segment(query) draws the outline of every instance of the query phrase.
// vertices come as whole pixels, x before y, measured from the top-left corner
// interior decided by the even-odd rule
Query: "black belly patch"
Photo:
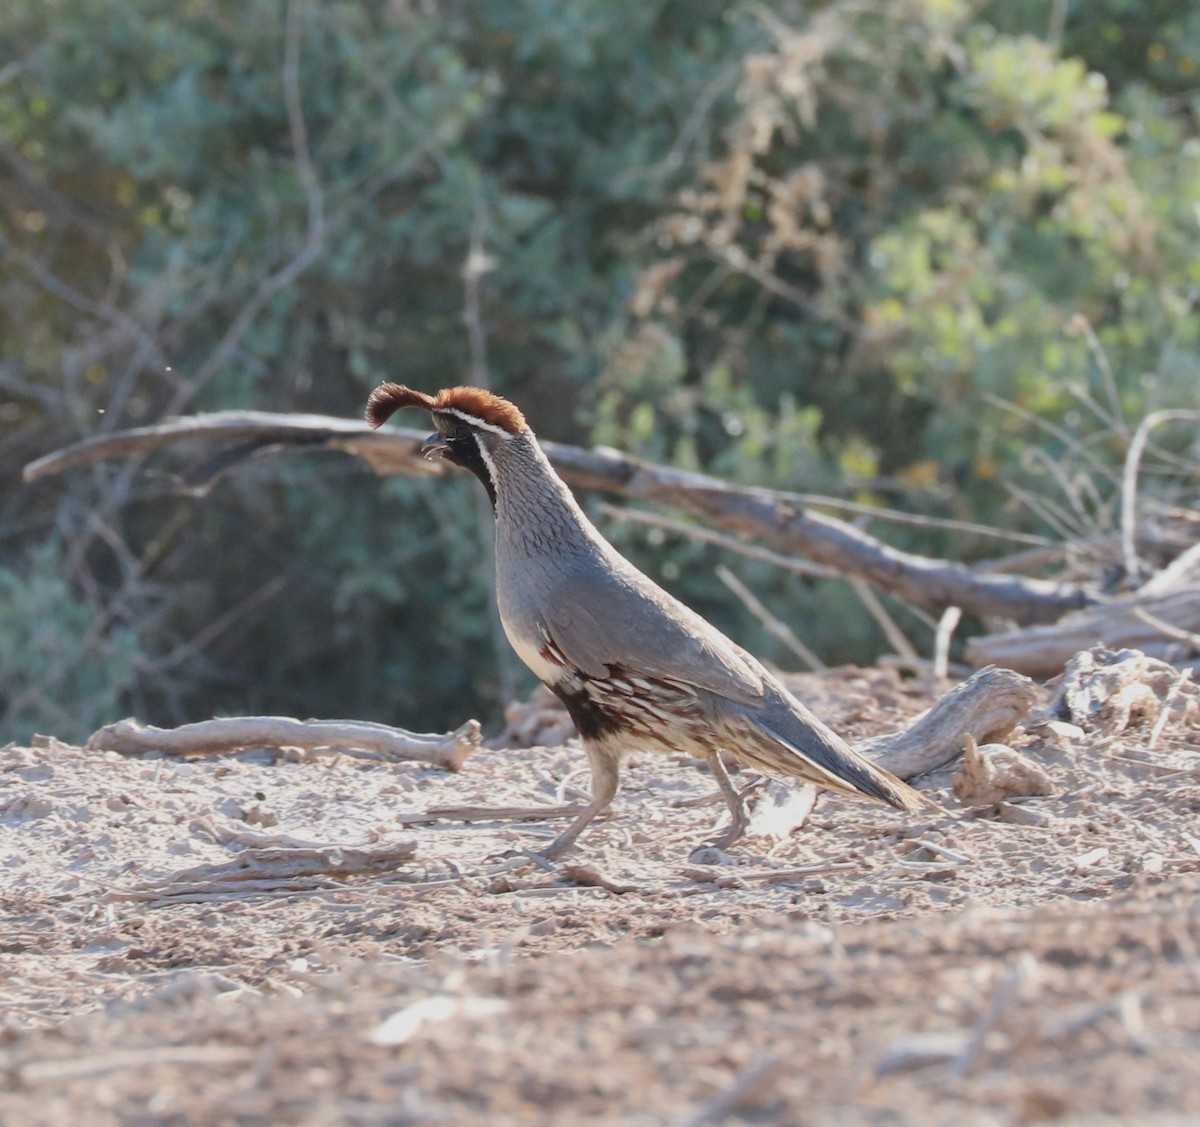
[[[571,678],[565,681],[547,686],[561,700],[573,722],[581,739],[585,741],[594,741],[605,735],[621,731],[629,726],[626,719],[597,701],[578,680]]]

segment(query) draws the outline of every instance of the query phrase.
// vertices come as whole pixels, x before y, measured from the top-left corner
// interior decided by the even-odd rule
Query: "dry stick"
[[[1175,589],[1190,586],[1200,586],[1200,541],[1189,547],[1140,587],[1138,591],[1139,596],[1147,596],[1167,593]]]
[[[938,623],[935,636],[933,667],[933,676],[942,681],[948,677],[949,655],[953,635],[962,617],[961,609],[956,606],[949,606],[943,613]]]
[[[1200,634],[1173,626],[1152,614],[1143,608],[1135,608],[1133,613],[1136,618],[1152,627],[1166,637],[1190,644],[1194,650],[1200,651]]]
[[[1187,419],[1200,420],[1200,412],[1192,410],[1164,410],[1148,414],[1140,423],[1129,446],[1124,464],[1121,482],[1121,525],[1122,547],[1125,570],[1130,577],[1138,577],[1140,569],[1136,543],[1136,491],[1139,465],[1152,429],[1164,422]]]
[[[758,493],[771,494],[803,504],[895,524],[950,531],[1026,544],[1037,550],[1055,550],[1060,554],[1067,547],[1041,535],[997,528],[958,519],[933,517],[824,495],[744,487]],[[609,515],[619,518],[629,515],[629,519],[655,523],[643,510],[633,510],[611,505],[603,505]],[[698,527],[679,522],[676,530],[684,533]],[[599,448],[607,456],[620,453],[607,448]],[[828,575],[829,570],[813,572]],[[986,568],[987,563],[973,566]]]
[[[332,844],[325,845],[248,847],[229,862],[194,866],[129,888],[109,891],[105,900],[135,900],[160,902],[240,896],[260,892],[293,891],[328,886],[329,879],[391,871],[414,857],[417,848],[413,842],[399,842],[375,847]]]
[[[337,720],[299,720],[288,717],[223,717],[170,729],[142,725],[130,718],[105,727],[92,734],[84,746],[90,750],[110,750],[126,755],[157,751],[167,755],[209,755],[255,747],[296,747],[308,750],[345,745],[364,749],[392,758],[419,760],[457,772],[469,755],[483,744],[479,722],[471,719],[453,732],[441,735],[415,733],[378,724]]]
[[[399,816],[396,823],[406,826],[429,824],[441,821],[481,822],[524,821],[541,821],[578,816],[584,806],[550,806],[546,805],[522,806],[483,806],[461,805],[430,808],[423,812]]]
[[[774,1077],[790,1061],[778,1056],[768,1056],[749,1065],[739,1073],[730,1089],[718,1095],[690,1122],[689,1127],[711,1127],[725,1122],[738,1112],[751,1096],[770,1082]]]
[[[989,1035],[999,1022],[1018,995],[1022,984],[1031,980],[1037,969],[1037,963],[1033,956],[1026,952],[1021,954],[997,988],[986,1010],[951,1068],[951,1075],[957,1079],[963,1079],[972,1071]]]
[[[1063,465],[1044,450],[1036,446],[1031,448],[1031,460],[1045,467],[1069,504],[1070,511],[1056,505],[1063,519],[1073,522],[1071,540],[1083,539],[1100,534],[1103,530],[1102,524],[1093,513],[1089,512],[1081,492],[1089,492],[1087,488],[1080,485],[1077,479],[1069,476]],[[1090,485],[1090,478],[1084,478]]]
[[[1108,398],[1112,415],[1108,416],[1102,412],[1097,403],[1097,410],[1107,422],[1124,437],[1128,432],[1128,426],[1123,413],[1115,376],[1107,354],[1089,319],[1082,315],[1078,315],[1071,321],[1071,328],[1082,333],[1100,375],[1105,394]]]
[[[909,662],[920,664],[922,660],[914,647],[867,583],[863,579],[853,578],[850,582],[863,604],[881,628],[896,653]]]
[[[606,450],[589,450],[547,442],[542,445],[556,468],[572,487],[611,493],[673,507],[726,532],[751,537],[776,552],[797,554],[846,575],[855,575],[926,607],[960,606],[965,613],[1007,618],[1022,624],[1055,621],[1066,612],[1097,601],[1088,587],[986,572],[983,567],[918,556],[895,549],[850,524],[814,510],[801,495],[731,485],[713,477],[647,463]],[[441,468],[418,457],[425,432],[398,428],[373,433],[365,424],[333,418],[233,411],[222,415],[170,421],[156,426],[88,439],[27,465],[24,479],[33,481],[72,466],[117,454],[141,453],[177,442],[208,438],[239,439],[255,446],[274,447],[289,443],[343,451],[363,458],[381,475],[439,472]]]
[[[769,633],[782,642],[814,672],[819,672],[827,668],[817,655],[804,644],[786,624],[773,615],[733,572],[723,565],[716,567],[716,574],[723,584],[732,591]]]
[[[624,507],[605,502],[600,505],[600,512],[610,519],[644,525],[674,533],[697,542],[725,549],[748,558],[802,575],[821,578],[841,578],[841,573],[834,569],[812,564],[803,559],[772,551],[701,526],[643,510]]]
[[[1107,480],[1114,485],[1118,484],[1117,476],[1108,464],[1077,437],[1065,429],[1012,402],[991,394],[985,394],[984,399],[991,404],[1016,416],[1051,435],[1087,463],[1093,473]]]
[[[1191,669],[1184,669],[1166,693],[1163,699],[1160,711],[1146,744],[1147,749],[1153,750],[1168,721],[1171,707],[1175,699],[1191,676]]]
[[[819,862],[806,865],[780,869],[757,870],[746,872],[738,870],[728,871],[719,866],[704,867],[698,866],[684,866],[680,871],[691,879],[705,883],[721,884],[727,881],[733,883],[772,883],[836,872],[856,870],[861,867],[854,861],[834,862]]]

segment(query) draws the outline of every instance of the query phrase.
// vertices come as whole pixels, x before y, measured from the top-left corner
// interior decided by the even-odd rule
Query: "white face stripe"
[[[472,426],[505,437],[512,437],[512,433],[499,426],[483,421],[479,417],[452,407],[437,407],[431,409],[433,414],[446,414],[451,415]]]
[[[494,489],[497,485],[497,477],[494,463],[481,436],[475,435],[474,438],[482,460],[484,463],[492,483]]]

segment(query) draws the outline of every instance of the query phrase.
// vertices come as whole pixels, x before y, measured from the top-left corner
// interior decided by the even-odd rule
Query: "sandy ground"
[[[827,794],[795,833],[748,838],[712,865],[690,859],[723,819],[704,768],[683,758],[631,762],[615,809],[561,863],[545,869],[512,852],[548,841],[562,821],[431,820],[431,809],[552,804],[588,785],[584,756],[572,747],[483,749],[458,774],[333,752],[262,751],[182,761],[74,749],[50,739],[0,749],[0,1123],[24,1124],[731,1123],[931,1124],[1194,1123],[1200,1118],[1200,713],[1180,695],[1159,725],[1154,707],[1084,729],[1031,724],[1008,741],[1047,769],[1055,793],[966,808],[952,795],[952,767],[918,781],[950,813],[918,819]],[[803,696],[851,738],[897,729],[930,703],[934,690],[886,671],[849,669],[798,681]]]

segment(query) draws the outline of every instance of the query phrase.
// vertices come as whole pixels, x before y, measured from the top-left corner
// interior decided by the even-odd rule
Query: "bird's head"
[[[366,410],[366,420],[376,429],[396,411],[405,407],[419,407],[431,412],[436,431],[423,442],[421,451],[426,458],[439,457],[471,471],[482,481],[495,507],[494,456],[502,445],[528,429],[521,411],[511,402],[484,389],[465,386],[448,388],[431,395],[393,383],[383,383],[370,394]]]

